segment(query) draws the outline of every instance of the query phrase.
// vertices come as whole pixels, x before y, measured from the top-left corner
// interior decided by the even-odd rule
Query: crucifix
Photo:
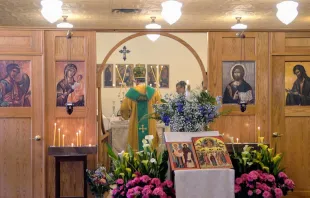
[[[121,50],[118,52],[123,54],[123,59],[125,62],[126,58],[126,54],[130,53],[130,50],[127,50],[126,46],[124,46],[122,50]]]
[[[142,123],[142,127],[138,129],[142,131],[143,134],[147,129],[147,127],[146,129]]]

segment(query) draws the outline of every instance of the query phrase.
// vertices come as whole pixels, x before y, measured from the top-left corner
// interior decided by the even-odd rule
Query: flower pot
[[[104,198],[104,195],[102,194],[97,194],[96,193],[95,198]]]

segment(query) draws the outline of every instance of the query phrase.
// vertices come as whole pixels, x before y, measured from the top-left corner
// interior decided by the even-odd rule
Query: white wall
[[[160,91],[163,96],[167,93],[175,93],[175,84],[181,80],[189,80],[192,87],[193,88],[201,85],[202,79],[202,73],[197,61],[190,51],[178,42],[167,37],[162,36],[155,42],[150,41],[145,35],[134,39],[130,40],[117,49],[111,56],[107,62],[109,64],[159,64],[166,64],[170,65],[170,85],[169,89],[160,89]],[[97,64],[101,64],[106,55],[112,47],[113,47],[124,38],[125,38],[133,33],[97,33]],[[207,33],[173,33],[177,36],[184,40],[191,45],[201,58],[204,65],[207,71]],[[102,85],[103,114],[106,116],[112,116],[112,101],[116,101],[116,112],[119,108],[120,101],[119,103],[118,93],[120,92],[120,88],[104,88]],[[131,51],[127,56],[127,60],[124,62],[122,54],[118,52],[124,45]]]

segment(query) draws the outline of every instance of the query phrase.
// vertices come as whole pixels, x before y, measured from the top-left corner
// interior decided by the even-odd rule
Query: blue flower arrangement
[[[171,126],[171,131],[178,132],[193,132],[204,131],[208,124],[212,122],[221,115],[224,114],[219,112],[221,105],[221,97],[217,97],[215,98],[206,91],[192,90],[187,96],[183,95],[166,95],[162,101],[162,103],[154,105],[154,113],[152,118],[162,121],[167,126]]]

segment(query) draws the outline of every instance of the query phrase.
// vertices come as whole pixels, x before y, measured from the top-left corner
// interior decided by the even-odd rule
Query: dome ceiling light
[[[278,10],[276,15],[279,20],[283,23],[287,25],[290,23],[297,17],[298,13],[297,6],[298,8],[298,3],[293,1],[284,1],[282,2],[277,4],[277,6],[276,6]]]
[[[175,22],[179,20],[182,14],[181,9],[183,4],[175,0],[169,0],[167,1],[166,1],[161,4],[162,6],[162,10],[161,14],[165,21],[171,25],[175,23]]]
[[[57,21],[62,15],[62,8],[63,2],[59,0],[42,0],[41,2],[42,8],[41,13],[45,19],[51,23],[53,23]]]
[[[145,26],[146,29],[152,29],[156,30],[161,29],[161,26],[160,25],[155,23],[155,21],[156,17],[151,17],[151,21],[152,19],[151,23]],[[159,34],[148,34],[146,35],[151,41],[155,42],[160,36]]]

